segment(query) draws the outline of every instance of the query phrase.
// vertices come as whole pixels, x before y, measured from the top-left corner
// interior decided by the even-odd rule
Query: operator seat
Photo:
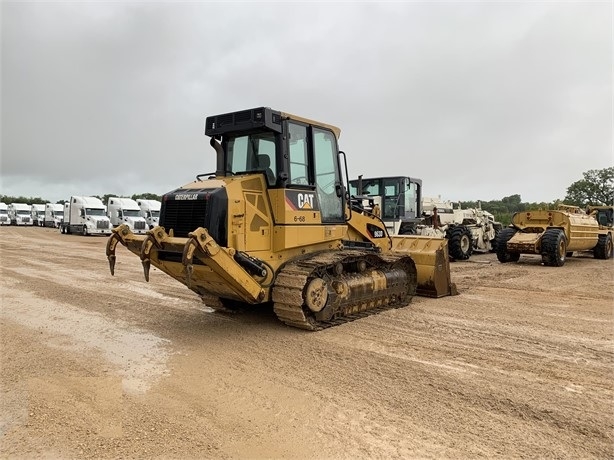
[[[274,185],[276,181],[276,177],[274,173],[270,167],[270,157],[265,154],[259,154],[257,157],[258,165],[258,169],[265,171],[267,179],[268,185]]]

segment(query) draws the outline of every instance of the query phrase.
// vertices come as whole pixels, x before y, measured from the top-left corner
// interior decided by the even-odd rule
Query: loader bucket
[[[417,295],[427,297],[440,297],[458,294],[456,286],[451,280],[447,241],[447,239],[424,236],[414,236],[404,235],[404,236],[392,236],[392,252],[408,253],[414,261],[417,269]]]

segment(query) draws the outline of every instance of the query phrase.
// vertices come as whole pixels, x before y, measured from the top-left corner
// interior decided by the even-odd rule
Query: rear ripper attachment
[[[264,302],[266,293],[258,281],[243,267],[245,256],[237,253],[234,249],[222,247],[213,239],[206,229],[201,227],[188,234],[188,238],[179,238],[167,233],[164,228],[159,226],[147,232],[145,237],[133,234],[127,226],[123,225],[113,230],[113,234],[108,240],[106,252],[112,274],[114,274],[114,267],[116,258],[115,251],[118,242],[140,257],[144,271],[145,279],[149,282],[149,272],[151,264],[173,277],[201,296],[213,294],[218,297],[232,299],[251,304]],[[264,280],[270,272],[264,267],[258,274],[263,276]]]

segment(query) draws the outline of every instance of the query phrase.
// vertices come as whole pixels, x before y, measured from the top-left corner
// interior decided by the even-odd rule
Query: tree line
[[[539,209],[554,209],[561,203],[585,208],[590,205],[614,205],[614,167],[610,167],[599,170],[590,170],[583,173],[583,179],[575,182],[569,186],[564,200],[556,200],[552,202],[531,203],[522,201],[520,194],[510,195],[499,200],[483,201],[460,201],[461,208],[475,208],[479,206],[484,210],[493,214],[496,220],[504,225],[509,225],[512,217],[515,212]],[[40,197],[32,197],[0,195],[0,201],[9,204],[15,202],[30,204],[44,204],[50,202]],[[132,194],[132,200],[143,199],[162,200],[160,195],[150,193]],[[119,196],[114,194],[106,194],[99,197],[106,206],[109,197]],[[65,200],[61,200],[56,203],[64,204]]]
[[[512,195],[498,200],[484,202],[470,201],[460,202],[461,208],[475,208],[481,205],[482,209],[494,215],[496,220],[506,226],[510,224],[513,214],[517,212],[528,211],[540,209],[556,209],[559,204],[573,205],[584,209],[589,206],[600,205],[614,206],[614,167],[610,167],[599,170],[590,170],[583,173],[583,179],[572,183],[568,188],[564,200],[557,200],[550,202],[531,203],[522,201],[519,194]]]

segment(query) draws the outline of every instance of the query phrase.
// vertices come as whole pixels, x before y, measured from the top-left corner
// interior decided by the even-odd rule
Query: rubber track
[[[355,311],[363,301],[348,305],[342,310],[343,315],[328,321],[319,321],[312,317],[305,315],[303,308],[303,290],[309,279],[315,271],[342,261],[348,258],[357,258],[376,255],[385,264],[391,264],[400,259],[407,257],[407,255],[398,255],[366,253],[344,250],[331,253],[324,253],[305,259],[288,263],[277,275],[272,295],[274,304],[274,310],[279,319],[287,325],[312,331],[316,331],[335,326],[378,313],[407,305],[411,299],[411,295],[404,300],[402,304],[396,303],[390,304],[388,295],[384,292],[378,297],[369,302],[372,306],[360,311]],[[414,278],[414,286],[411,292],[415,292],[416,282]]]

